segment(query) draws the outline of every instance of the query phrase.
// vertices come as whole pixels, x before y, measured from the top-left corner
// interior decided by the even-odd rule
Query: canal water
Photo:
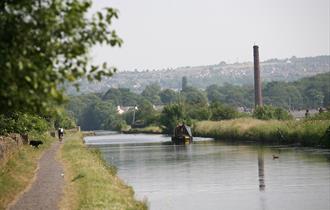
[[[108,163],[117,166],[119,176],[135,189],[137,199],[147,199],[150,209],[155,210],[188,210],[213,209],[278,210],[330,210],[330,150],[323,150],[307,148],[299,148],[272,146],[262,146],[254,144],[232,144],[200,138],[195,138],[196,142],[190,145],[182,146],[169,145],[170,137],[159,135],[147,135],[141,134],[133,135],[108,133],[110,134],[84,138],[87,145],[100,149]],[[274,159],[273,155],[279,158]]]

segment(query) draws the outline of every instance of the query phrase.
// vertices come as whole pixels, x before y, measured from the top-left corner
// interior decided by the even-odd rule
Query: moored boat
[[[184,124],[180,125],[179,125],[174,129],[174,133],[172,137],[172,143],[175,144],[189,144],[193,142],[193,138],[192,134],[191,129],[190,127]]]

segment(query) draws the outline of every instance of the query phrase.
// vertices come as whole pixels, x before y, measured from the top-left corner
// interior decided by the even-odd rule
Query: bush
[[[189,118],[197,120],[208,120],[210,118],[211,114],[211,113],[208,107],[206,106],[199,106],[201,107],[195,106],[188,106],[187,109],[187,114]]]
[[[49,123],[43,118],[39,116],[26,113],[15,113],[10,116],[0,115],[0,133],[1,135],[9,133],[22,133],[20,134],[33,132],[36,133],[42,133],[48,130],[50,127]]]
[[[273,119],[280,120],[287,120],[292,119],[292,116],[285,110],[281,108],[277,108],[270,106],[265,105],[263,106],[257,106],[253,113],[253,117],[258,119],[265,120],[269,120]]]
[[[227,106],[223,105],[217,102],[210,104],[211,115],[211,119],[214,120],[219,120],[232,119],[238,117],[238,110],[237,112],[234,108]]]
[[[164,128],[165,133],[170,134],[172,134],[174,129],[177,125],[177,124],[181,123],[186,120],[187,120],[186,117],[183,107],[179,104],[173,104],[165,106],[162,112],[160,119],[161,124]]]
[[[319,113],[314,116],[308,119],[313,120],[330,120],[330,111],[326,111],[328,112],[323,112]]]
[[[68,129],[76,127],[76,124],[73,118],[68,115],[65,111],[61,111],[58,113],[57,114],[55,118],[54,123],[55,128],[61,127],[65,129]]]

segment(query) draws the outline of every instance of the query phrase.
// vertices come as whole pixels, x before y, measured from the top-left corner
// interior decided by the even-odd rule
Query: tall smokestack
[[[256,45],[253,46],[254,65],[254,81],[255,99],[255,107],[264,105],[263,104],[262,101],[262,92],[261,87],[260,72],[259,55],[259,47]]]

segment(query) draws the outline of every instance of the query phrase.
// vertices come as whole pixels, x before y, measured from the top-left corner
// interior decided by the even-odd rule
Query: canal
[[[330,150],[324,150],[309,148],[299,148],[272,146],[264,146],[253,144],[231,144],[219,141],[213,141],[209,139],[197,138],[194,144],[183,146],[169,145],[170,137],[159,135],[149,135],[139,134],[135,135],[108,133],[104,132],[100,135],[84,138],[87,145],[99,148],[109,164],[115,165],[118,169],[118,174],[123,180],[134,188],[137,199],[147,199],[150,209],[155,210],[169,209],[174,210],[178,209],[201,210],[215,209],[276,210],[280,209],[297,210],[309,209],[330,210]]]

